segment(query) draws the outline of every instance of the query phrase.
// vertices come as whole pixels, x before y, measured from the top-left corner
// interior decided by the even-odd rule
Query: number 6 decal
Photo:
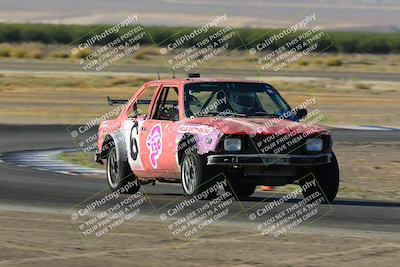
[[[139,151],[138,150],[138,146],[136,138],[134,136],[133,132],[135,129],[136,127],[136,133],[138,133],[138,124],[136,121],[131,129],[130,137],[131,135],[130,142],[130,146],[131,156],[134,161],[137,159]]]

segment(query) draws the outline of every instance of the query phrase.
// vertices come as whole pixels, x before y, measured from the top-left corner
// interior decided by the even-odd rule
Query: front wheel
[[[112,192],[120,190],[122,194],[123,193],[129,193],[133,194],[138,192],[140,188],[140,184],[137,179],[135,175],[131,171],[128,163],[117,159],[117,152],[115,146],[111,146],[107,159],[106,171],[107,175],[107,180],[110,188]]]
[[[338,192],[339,186],[339,168],[338,163],[336,157],[334,153],[332,153],[331,163],[320,165],[316,167],[311,171],[315,179],[315,185],[308,189],[303,191],[304,197],[308,197],[317,192],[322,195],[324,199],[324,203],[331,203],[335,198]],[[304,178],[299,181],[300,186],[303,188],[305,187],[307,182],[312,182],[313,178],[310,174],[308,177]]]
[[[206,171],[206,166],[205,159],[195,151],[191,151],[184,154],[181,165],[181,174],[182,186],[185,194],[189,196],[193,196],[203,194],[205,199],[214,198],[217,194],[218,190],[215,185],[216,185],[215,172],[209,168]]]

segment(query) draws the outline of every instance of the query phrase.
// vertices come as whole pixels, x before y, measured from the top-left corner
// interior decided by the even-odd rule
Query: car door
[[[144,122],[141,128],[140,145],[143,148],[141,156],[143,164],[145,170],[156,176],[176,178],[179,172],[176,149],[177,149],[176,138],[177,128],[177,124],[179,120],[178,109],[178,89],[173,86],[164,85],[160,89],[152,111],[151,117]]]
[[[127,119],[123,122],[122,127],[124,134],[128,161],[131,168],[136,174],[140,174],[140,172],[145,170],[142,160],[141,154],[142,154],[144,149],[141,145],[140,141],[141,133],[141,129],[144,123],[151,112],[150,108],[150,104],[152,100],[155,96],[160,86],[157,84],[153,85],[150,85],[144,89],[142,93],[138,96],[135,102],[129,107]]]

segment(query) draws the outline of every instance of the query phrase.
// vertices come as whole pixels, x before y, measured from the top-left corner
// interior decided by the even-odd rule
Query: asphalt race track
[[[55,209],[61,211],[66,211],[78,203],[107,188],[106,180],[94,177],[78,176],[73,176],[36,170],[7,163],[0,163],[0,205],[17,208],[22,207],[30,209],[41,208]],[[314,223],[312,227],[351,229],[356,229],[366,231],[392,232],[396,233],[400,232],[400,203],[396,203],[368,200],[337,199],[331,206],[331,212]],[[0,154],[8,151],[35,150],[57,148],[68,148],[75,147],[66,130],[67,125],[32,126],[0,125]],[[367,142],[388,141],[399,141],[400,131],[365,131],[343,130],[332,130],[335,141]],[[182,191],[179,185],[159,183],[155,186],[147,185],[143,187],[155,208],[164,206],[181,196]],[[241,202],[243,208],[245,209],[263,201],[271,201],[277,197],[276,195],[270,198],[272,193],[258,192],[252,197]],[[244,213],[232,218],[239,222],[248,220]],[[108,194],[107,189],[100,194]],[[238,212],[240,212],[239,206],[235,206]],[[160,216],[154,210],[153,215]]]

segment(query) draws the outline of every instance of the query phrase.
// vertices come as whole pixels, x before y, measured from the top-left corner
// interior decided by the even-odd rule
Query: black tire
[[[117,160],[117,154],[115,146],[111,144],[107,159],[106,170],[107,176],[107,180],[110,188],[112,192],[119,190],[122,193],[126,193],[133,194],[138,192],[140,188],[140,184],[137,178],[130,169],[129,164],[125,161]],[[122,188],[126,188],[124,190],[120,190]]]
[[[188,153],[184,152],[183,157],[181,164],[181,180],[184,193],[189,196],[193,196],[201,194],[206,191],[217,183],[216,172],[211,168],[206,169],[207,167],[205,158],[197,153],[196,151],[188,151]],[[211,192],[209,192],[205,199],[211,199],[216,197],[218,190],[214,190]]]
[[[246,198],[252,195],[254,192],[256,188],[256,184],[242,183],[230,181],[227,181],[227,183],[225,187],[224,188],[226,192],[231,192],[236,199],[241,199]]]
[[[315,177],[317,184],[315,187],[312,187],[303,192],[304,197],[307,197],[311,195],[316,192],[318,192],[322,195],[324,199],[324,203],[331,203],[335,198],[338,192],[339,186],[339,168],[338,163],[336,157],[334,153],[332,153],[331,163],[320,165],[316,167],[312,170],[313,176]],[[300,180],[298,184],[303,187],[307,181],[311,181],[314,178],[309,174],[307,177]]]

